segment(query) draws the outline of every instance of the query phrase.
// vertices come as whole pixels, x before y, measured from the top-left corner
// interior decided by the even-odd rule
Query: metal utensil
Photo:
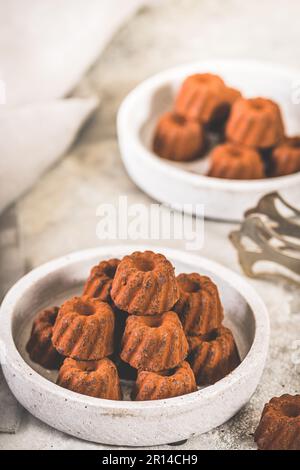
[[[241,225],[240,229],[230,233],[229,238],[237,250],[240,264],[246,275],[255,278],[275,278],[279,277],[291,280],[300,284],[300,211],[285,201],[277,192],[268,194],[260,199],[256,207],[248,210],[245,214],[245,219]]]

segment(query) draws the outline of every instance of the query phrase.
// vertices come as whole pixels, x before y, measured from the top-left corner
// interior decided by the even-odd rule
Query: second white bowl
[[[174,97],[182,82],[188,75],[198,72],[211,72],[220,75],[229,85],[240,89],[245,96],[264,96],[275,100],[281,107],[288,135],[300,134],[300,106],[293,102],[293,86],[299,76],[299,71],[255,61],[233,60],[235,61],[213,61],[194,63],[167,70],[152,77],[138,86],[126,97],[119,110],[117,123],[120,150],[126,168],[133,181],[144,191],[156,200],[167,204],[176,209],[183,209],[187,212],[194,213],[196,204],[203,204],[206,217],[224,220],[240,221],[245,211],[255,205],[264,194],[279,190],[286,200],[297,207],[300,203],[300,173],[281,177],[258,180],[230,180],[214,178],[205,176],[208,168],[206,159],[193,162],[180,164],[159,158],[151,151],[154,128],[159,116],[168,110],[172,109]]]

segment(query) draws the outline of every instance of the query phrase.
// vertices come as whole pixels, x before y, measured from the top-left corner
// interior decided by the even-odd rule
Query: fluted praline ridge
[[[278,146],[274,149],[271,156],[272,166],[272,176],[282,176],[298,172],[300,171],[300,137],[290,137],[292,138],[287,138]]]
[[[184,360],[188,352],[188,343],[178,316],[175,312],[167,312],[159,316],[129,316],[126,323],[125,331],[123,336],[121,356],[122,360],[128,363],[133,367],[140,370],[157,371],[162,371],[176,367]]]
[[[66,356],[80,360],[98,360],[113,353],[114,317],[114,313],[111,307],[97,298],[81,297],[75,297],[65,302],[60,309],[53,329],[52,342],[57,351]]]
[[[279,106],[271,100],[259,97],[249,99],[239,98],[233,105],[226,127],[226,135],[227,139],[233,142],[247,146],[265,149],[275,146],[284,138],[284,127],[281,112]]]
[[[173,267],[171,263],[161,254],[156,254],[151,251],[135,252],[130,255],[123,258],[118,266],[112,285],[111,296],[116,306],[122,310],[135,315],[158,315],[171,309],[178,299],[179,295]]]
[[[220,299],[217,287],[209,277],[201,275],[197,273],[192,273],[188,274],[182,273],[177,276],[177,281],[180,295],[179,299],[174,308],[174,310],[178,313],[183,325],[186,335],[202,335],[221,325],[223,318],[223,308]]]
[[[263,161],[258,151],[252,148],[232,143],[227,143],[216,146],[210,154],[211,162],[210,169],[208,173],[208,176],[220,178],[235,179],[260,179],[265,177],[265,171]]]
[[[194,373],[188,363],[185,361],[177,367],[175,369],[163,372],[159,372],[139,371],[133,397],[136,401],[156,400],[170,398],[187,394],[196,391],[197,389]]]
[[[196,381],[198,385],[208,385],[213,384],[227,375],[239,365],[240,359],[234,338],[231,331],[227,328],[223,326],[215,329],[203,336],[194,336],[188,337],[190,349],[190,352],[188,360],[196,377]]]
[[[113,280],[117,267],[120,261],[117,259],[109,259],[111,260],[101,262],[97,265],[92,268],[89,276],[86,282],[84,287],[83,294],[89,297],[97,298],[103,301],[110,301],[110,293]]]
[[[111,360],[105,358],[98,361],[77,361],[68,357],[64,362],[59,372],[57,383],[60,386],[78,393],[98,398],[114,400],[121,400],[122,397],[119,378],[116,366],[114,364]]]
[[[201,123],[184,117],[173,112],[163,114],[159,120],[155,132],[153,143],[153,149],[156,154],[163,158],[176,161],[189,161],[201,156],[205,146],[205,137],[203,127]]]
[[[33,322],[30,338],[26,346],[27,351],[31,360],[36,363],[47,369],[52,370],[58,369],[64,359],[56,350],[53,346],[52,343],[53,326],[56,320],[58,312],[58,307],[50,307],[39,312],[36,316]]]

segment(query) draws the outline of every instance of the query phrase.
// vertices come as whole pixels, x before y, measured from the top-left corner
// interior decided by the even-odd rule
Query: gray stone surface
[[[0,264],[2,268],[0,272],[0,302],[7,291],[15,281],[23,275],[25,271],[24,260],[20,253],[20,239],[18,231],[17,216],[17,212],[16,207],[10,207],[0,216]],[[22,409],[8,387],[2,373],[1,366],[2,355],[4,354],[0,343],[0,432],[14,433],[18,430],[22,416]]]
[[[10,433],[14,433],[18,431],[22,416],[23,410],[13,395],[10,391],[4,378],[0,368],[0,428],[0,432]]]
[[[49,171],[17,205],[23,259],[30,268],[66,252],[106,243],[98,240],[96,234],[96,209],[99,204],[117,200],[118,196],[127,194],[130,202],[142,202],[148,204],[152,201],[137,189],[127,175],[120,160],[116,139],[115,120],[116,111],[125,94],[141,80],[162,69],[179,63],[216,57],[244,57],[275,61],[294,66],[299,57],[299,23],[300,5],[297,0],[254,0],[248,3],[241,0],[171,0],[160,2],[162,6],[143,10],[121,29],[112,42],[85,79],[85,86],[102,97],[102,105],[81,134],[77,142],[61,162]],[[287,283],[275,284],[259,281],[250,281],[265,300],[270,313],[272,332],[269,358],[260,386],[249,404],[231,421],[211,432],[188,441],[179,449],[254,449],[253,433],[258,421],[264,402],[273,396],[284,393],[300,393],[299,368],[296,364],[297,342],[300,338],[300,309],[299,290]],[[53,430],[26,413],[16,435],[0,434],[0,448],[11,449],[31,448],[36,449],[101,449],[102,446],[78,440]],[[205,222],[205,242],[201,254],[240,272],[235,253],[227,238],[229,231],[235,226],[209,221]],[[166,245],[184,248],[184,242],[173,242]]]

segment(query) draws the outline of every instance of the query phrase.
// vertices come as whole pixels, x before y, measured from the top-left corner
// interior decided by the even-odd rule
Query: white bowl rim
[[[238,66],[264,69],[270,72],[283,75],[291,79],[299,79],[300,68],[285,66],[271,62],[248,59],[211,59],[211,60],[192,62],[169,68],[150,77],[142,82],[129,92],[121,104],[118,111],[117,118],[117,126],[119,139],[124,132],[129,143],[139,152],[140,156],[146,160],[149,165],[165,174],[168,179],[171,176],[197,187],[225,190],[233,192],[265,191],[270,192],[286,188],[300,181],[300,172],[290,175],[253,180],[247,180],[225,179],[207,176],[191,172],[171,164],[158,156],[147,148],[136,133],[132,133],[129,125],[130,119],[131,108],[136,102],[140,100],[145,92],[153,91],[163,84],[184,73],[187,75],[199,67],[207,68],[208,72],[210,67],[223,66]]]
[[[168,408],[197,403],[200,399],[204,400],[217,395],[235,383],[241,380],[241,377],[247,378],[247,374],[255,367],[255,363],[261,359],[261,355],[265,357],[268,349],[270,329],[269,318],[265,304],[252,286],[239,275],[218,263],[203,257],[178,250],[157,246],[129,245],[108,245],[104,247],[88,249],[71,253],[48,262],[34,269],[23,277],[10,289],[2,303],[0,311],[0,342],[3,341],[4,347],[4,358],[9,364],[9,368],[14,369],[14,373],[22,375],[33,387],[37,385],[45,391],[57,396],[80,404],[84,404],[97,408],[104,408],[117,411],[126,411],[136,412],[161,408],[162,404]],[[255,322],[255,332],[253,342],[250,349],[241,364],[227,376],[213,385],[186,395],[162,400],[136,402],[132,401],[122,401],[108,400],[81,395],[58,386],[35,371],[27,364],[17,349],[13,338],[11,323],[15,305],[26,291],[36,282],[45,276],[71,264],[92,258],[106,256],[108,253],[121,256],[133,251],[142,251],[154,249],[169,258],[201,266],[221,277],[244,297],[252,310]]]

